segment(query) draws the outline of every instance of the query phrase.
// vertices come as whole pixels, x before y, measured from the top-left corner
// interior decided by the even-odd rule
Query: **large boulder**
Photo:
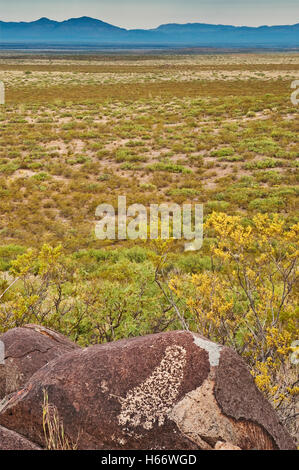
[[[63,336],[54,331],[44,327],[36,325],[25,325],[27,326],[12,329],[0,336],[0,341],[4,342],[5,352],[5,363],[0,366],[0,399],[7,395],[20,389],[35,372],[52,360],[72,351],[79,349],[78,346]]]
[[[0,450],[41,450],[41,448],[26,439],[18,434],[14,432],[4,428],[0,426]]]
[[[245,449],[294,449],[293,440],[280,423],[273,409],[256,387],[254,381],[243,360],[233,351],[209,341],[199,335],[184,331],[176,331],[119,341],[75,351],[52,361],[33,375],[23,389],[0,404],[0,424],[25,436],[30,440],[44,446],[42,423],[42,410],[45,393],[51,406],[59,415],[70,442],[77,443],[79,449],[214,449],[216,444]]]

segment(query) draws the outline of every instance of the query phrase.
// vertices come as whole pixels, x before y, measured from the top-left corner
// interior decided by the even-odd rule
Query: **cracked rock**
[[[80,348],[62,335],[44,327],[36,325],[25,325],[27,326],[12,329],[0,336],[0,340],[4,343],[5,351],[5,361],[4,365],[0,365],[0,399],[20,389],[35,372],[55,358]]]

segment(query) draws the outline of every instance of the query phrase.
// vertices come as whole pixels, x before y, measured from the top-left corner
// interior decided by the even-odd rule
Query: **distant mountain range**
[[[208,47],[295,47],[299,47],[299,23],[292,25],[251,27],[242,26],[216,25],[200,23],[176,24],[166,24],[153,29],[137,29],[129,30],[111,25],[99,20],[87,17],[81,17],[59,22],[44,18],[31,22],[6,22],[0,21],[0,44],[22,44],[26,43],[84,45],[146,45]]]

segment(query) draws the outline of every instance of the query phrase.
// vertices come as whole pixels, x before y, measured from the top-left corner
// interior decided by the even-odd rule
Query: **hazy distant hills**
[[[166,24],[154,29],[145,30],[141,29],[127,30],[123,28],[117,27],[99,20],[87,17],[81,17],[59,22],[44,18],[31,22],[0,22],[0,44],[35,43],[67,44],[74,45],[78,44],[113,45],[144,45],[197,46],[226,47],[231,46],[254,47],[299,47],[299,24],[280,26],[240,27],[199,23],[179,24]]]

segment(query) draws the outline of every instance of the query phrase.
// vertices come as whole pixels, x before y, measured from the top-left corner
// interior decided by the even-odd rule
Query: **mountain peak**
[[[82,16],[82,17],[71,18],[68,20],[66,21],[72,21],[89,22],[101,22],[101,20],[100,20],[86,16]]]
[[[41,17],[41,18],[35,21],[35,23],[52,23],[55,21],[48,19],[50,18],[45,17]]]
[[[101,20],[86,16],[82,16],[82,17],[71,18],[65,21],[76,23],[93,24],[109,24],[102,21]]]
[[[120,30],[125,31],[125,29],[124,28],[120,28],[111,24],[108,23],[101,20],[86,16],[81,16],[83,17],[71,18],[67,20],[66,20],[59,24],[70,25],[72,25],[76,27],[93,28],[103,28],[113,30]]]

